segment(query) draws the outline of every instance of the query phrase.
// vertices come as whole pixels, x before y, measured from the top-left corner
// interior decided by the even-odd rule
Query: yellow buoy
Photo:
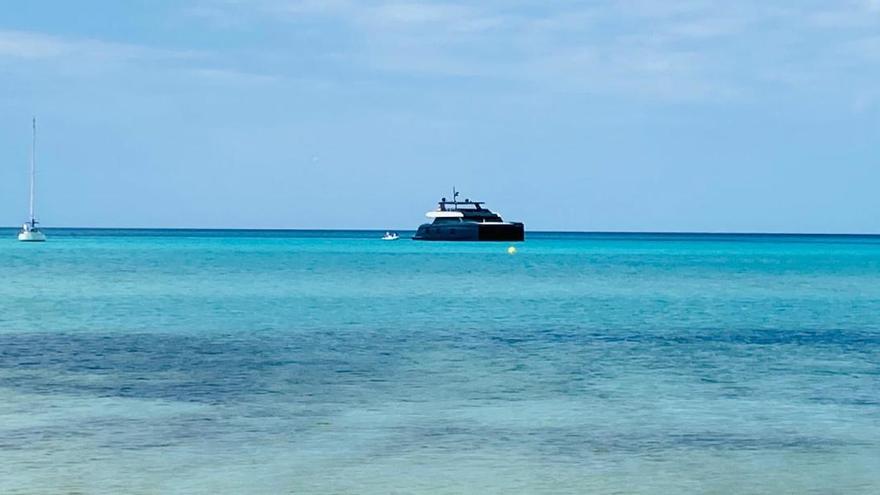
[[[507,253],[511,255],[515,254],[517,251],[516,247],[515,246],[511,246],[507,248]]]

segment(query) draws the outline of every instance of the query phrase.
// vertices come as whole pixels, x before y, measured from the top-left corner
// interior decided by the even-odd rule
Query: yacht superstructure
[[[524,224],[519,222],[505,222],[500,215],[484,207],[485,202],[468,200],[460,201],[456,198],[460,194],[453,189],[453,200],[448,202],[444,196],[438,203],[438,208],[425,214],[433,222],[420,225],[413,239],[418,240],[462,241],[524,241]]]

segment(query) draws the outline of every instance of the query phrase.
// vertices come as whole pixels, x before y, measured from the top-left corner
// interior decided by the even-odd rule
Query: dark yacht
[[[417,240],[454,241],[524,241],[524,224],[517,222],[504,222],[499,215],[484,207],[484,202],[466,200],[462,201],[457,200],[458,193],[453,191],[453,202],[442,198],[437,209],[426,214],[427,218],[434,219],[431,223],[422,224],[412,239]]]

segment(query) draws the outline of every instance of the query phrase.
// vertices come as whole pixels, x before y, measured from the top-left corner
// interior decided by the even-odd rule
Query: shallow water
[[[0,350],[0,493],[718,493],[880,493],[880,237],[533,234],[510,256],[506,244],[383,242],[370,232],[142,231],[52,230],[48,244],[15,243],[12,230],[0,235]]]

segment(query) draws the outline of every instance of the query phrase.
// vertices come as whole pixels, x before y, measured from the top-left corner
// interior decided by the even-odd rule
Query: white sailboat
[[[30,166],[30,192],[29,215],[29,221],[23,224],[18,236],[18,241],[35,242],[41,242],[46,240],[46,236],[37,226],[38,223],[35,218],[35,158],[36,136],[36,121],[34,117],[33,122],[33,131]]]

